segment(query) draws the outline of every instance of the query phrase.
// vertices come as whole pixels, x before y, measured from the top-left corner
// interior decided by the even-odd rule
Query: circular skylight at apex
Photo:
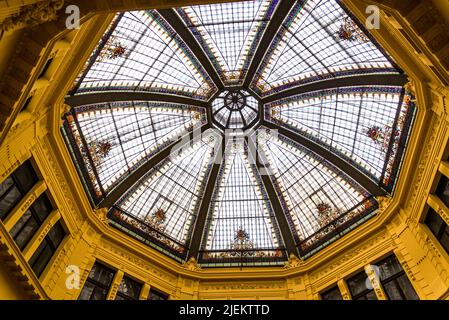
[[[240,129],[244,130],[252,126],[256,122],[258,113],[259,105],[258,100],[245,90],[225,90],[219,94],[219,95],[212,103],[212,112],[214,123],[223,130],[226,129]]]

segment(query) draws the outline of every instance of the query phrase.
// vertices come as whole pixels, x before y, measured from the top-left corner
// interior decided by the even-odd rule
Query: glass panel
[[[57,222],[49,232],[45,238],[31,258],[29,262],[38,277],[39,277],[46,267],[52,258],[58,247],[65,235],[65,231],[64,231],[60,222]]]
[[[262,127],[258,132],[258,142],[269,166],[270,175],[290,225],[294,228],[293,233],[302,250],[306,251],[311,250],[314,246],[336,230],[343,230],[342,224],[346,226],[357,219],[375,210],[377,206],[371,195],[347,176],[328,162],[304,147],[297,144],[284,136],[273,133]]]
[[[22,195],[19,190],[15,185],[14,187],[10,189],[8,193],[7,193],[1,198],[0,199],[0,218],[3,220],[11,211],[20,200],[22,197]]]
[[[379,273],[381,282],[387,294],[389,299],[394,300],[402,300],[406,299],[417,300],[419,299],[404,271],[401,265],[394,254],[385,259],[376,264],[375,268],[379,266]]]
[[[40,223],[43,223],[45,220],[53,210],[53,207],[51,203],[46,194],[42,194],[33,204],[31,208],[33,212],[39,220]]]
[[[151,102],[120,102],[88,106],[77,108],[73,111],[76,116],[66,115],[66,128],[73,137],[72,146],[81,157],[89,177],[95,188],[96,196],[102,196],[101,189],[109,191],[147,159],[172,142],[192,130],[194,126],[199,126],[205,123],[205,109],[185,105]],[[82,143],[84,138],[87,147]],[[98,173],[98,181],[94,173]]]
[[[401,87],[347,87],[304,94],[274,102],[266,106],[266,114],[267,120],[288,128],[328,148],[338,155],[346,159],[367,174],[374,180],[388,186],[394,183],[395,175],[394,173],[398,166],[397,158],[400,150],[400,142],[403,131],[407,132],[407,120],[412,110],[407,103],[401,100],[403,91]]]
[[[449,207],[449,180],[446,176],[442,175],[441,174],[441,178],[439,184],[437,188],[436,195],[438,195],[441,200],[445,203],[445,205]]]
[[[442,233],[440,240],[440,242],[443,247],[446,251],[448,254],[449,252],[449,226],[448,228],[447,224]]]
[[[166,295],[155,290],[153,290],[151,289],[149,293],[148,300],[168,300],[168,295]]]
[[[362,25],[358,25],[336,0],[323,1],[317,0],[302,1],[297,2],[283,23],[261,64],[252,85],[254,89],[263,95],[268,95],[287,88],[311,81],[317,81],[328,78],[336,78],[352,74],[383,73],[398,73],[398,69],[388,56],[373,41]]]
[[[15,238],[14,237],[20,232],[22,228],[28,221],[32,216],[31,212],[28,209],[17,222],[13,227],[10,232],[11,237]]]
[[[245,129],[254,123],[257,117],[259,108],[259,104],[257,100],[247,92],[243,90],[231,90],[233,91],[224,90],[224,95],[217,98],[212,102],[212,112],[214,119],[218,124],[221,129]]]
[[[405,296],[406,300],[419,300],[419,298],[410,281],[405,274],[396,279],[396,280],[401,289],[404,296]]]
[[[78,300],[106,300],[108,289],[104,289],[96,286],[92,283],[86,282],[78,298]]]
[[[90,283],[87,281],[84,286],[78,298],[78,300],[95,300],[95,299],[91,299],[92,295],[92,294],[96,288],[94,284]],[[102,300],[106,299],[106,296],[107,292],[105,292],[104,299],[97,299],[98,300]]]
[[[350,290],[351,295],[355,301],[360,295],[363,300],[377,300],[377,298],[373,290],[372,291],[372,286],[365,272],[362,272],[347,280],[347,283]]]
[[[439,214],[435,212],[432,208],[429,208],[425,221],[426,224],[435,236],[436,237],[438,238],[440,233],[441,228],[445,225],[444,221],[442,219]]]
[[[116,300],[138,300],[139,296],[142,286],[141,284],[125,276],[122,280],[119,286],[117,295]]]
[[[378,300],[378,299],[374,291],[371,291],[365,295],[365,300]]]
[[[253,163],[243,140],[238,139],[227,144],[224,159],[216,183],[214,194],[212,198],[206,225],[206,232],[202,241],[203,259],[207,260],[228,258],[270,258],[282,257],[282,243],[277,224],[267,194],[263,185],[257,168]]]
[[[37,231],[39,229],[40,225],[32,215],[30,211],[27,211],[19,220],[16,224],[11,230],[10,233],[13,238],[20,249],[23,250],[28,243]]]
[[[186,253],[184,246],[189,239],[201,201],[204,192],[206,180],[209,174],[214,158],[214,148],[217,137],[211,131],[207,131],[191,146],[185,144],[179,152],[164,160],[144,176],[122,198],[114,207],[116,208],[112,216],[122,224],[134,226],[137,232],[142,233],[158,241],[163,245],[180,254]]]
[[[49,230],[48,236],[47,236],[50,242],[53,246],[53,248],[57,248],[63,240],[66,235],[66,233],[61,223],[59,222],[58,221],[50,231]]]
[[[402,296],[400,288],[396,285],[395,281],[390,281],[390,282],[383,284],[384,289],[387,295],[389,300],[404,300],[404,298]]]
[[[164,19],[154,10],[122,13],[118,15],[115,21],[100,43],[99,47],[94,53],[89,63],[78,80],[79,92],[105,91],[111,90],[148,91],[183,95],[206,100],[217,90],[209,77],[190,50]]]
[[[47,238],[44,239],[44,240],[30,259],[29,263],[31,266],[37,277],[41,277],[40,276],[51,259],[54,253],[48,242]]]
[[[252,58],[257,48],[260,39],[276,7],[278,1],[258,0],[260,1],[252,1],[236,2],[194,6],[177,9],[178,14],[180,15],[187,27],[197,39],[202,46],[224,82],[228,85],[235,84],[242,84]]]
[[[340,291],[338,287],[335,287],[321,294],[322,301],[323,300],[343,300],[343,298]]]
[[[396,257],[396,256],[392,255],[387,258],[376,264],[380,269],[380,280],[384,280],[403,272],[403,269]]]
[[[38,180],[37,175],[29,161],[26,161],[19,167],[7,178],[0,185],[0,219],[2,220],[6,218],[7,216],[20,201],[25,195],[35,184]]]
[[[105,286],[105,287],[109,287],[112,283],[115,272],[108,268],[98,263],[95,263],[90,273],[88,278]]]
[[[13,186],[14,182],[11,176],[8,176],[0,185],[0,199],[2,198],[5,193],[9,190],[9,188]]]
[[[19,167],[14,173],[14,175],[17,181],[21,187],[21,191],[25,194],[37,183],[38,179],[37,175],[33,167],[29,161],[27,161]]]

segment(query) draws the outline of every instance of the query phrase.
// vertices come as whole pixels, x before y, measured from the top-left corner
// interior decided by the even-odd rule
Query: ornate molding
[[[193,257],[192,257],[186,262],[181,265],[186,269],[192,271],[200,271],[202,270],[200,266],[197,263],[196,259]]]
[[[408,78],[408,82],[405,84],[404,88],[407,92],[412,93],[416,98],[416,85],[412,78]]]
[[[293,253],[291,253],[289,257],[289,258],[288,262],[285,263],[284,268],[289,269],[298,267],[302,265],[303,265],[304,262],[300,259]]]
[[[362,254],[369,252],[371,248],[376,247],[380,247],[380,243],[381,244],[390,237],[387,232],[384,232],[379,235],[341,256],[341,258],[334,260],[334,262],[329,264],[325,267],[318,271],[311,274],[310,278],[312,283],[321,279],[333,272],[334,272],[342,266],[350,262],[355,263],[356,261],[355,257],[359,256],[358,261],[362,261]],[[343,270],[338,270],[339,275]]]
[[[417,281],[416,280],[415,274],[407,261],[403,260],[402,259],[401,264],[402,266],[405,271],[410,279],[413,281]]]
[[[245,283],[222,283],[224,282],[218,283],[201,283],[199,291],[221,291],[219,292],[228,291],[252,290],[266,290],[287,289],[287,285],[286,282],[279,282],[281,281],[273,282],[269,282],[261,283],[260,280],[252,283],[247,282]]]
[[[122,258],[120,262],[122,263],[125,262],[132,264],[141,268],[145,270],[159,279],[164,280],[173,285],[176,285],[177,281],[177,276],[164,272],[142,259],[138,258],[133,255],[124,252],[124,250],[116,248],[112,245],[102,242],[101,241],[100,247],[107,251],[116,255]],[[146,277],[148,275],[143,275],[142,279]],[[112,258],[109,254],[107,258]]]
[[[422,182],[424,177],[424,173],[430,161],[430,157],[437,138],[439,129],[440,127],[441,119],[440,117],[436,117],[431,129],[430,134],[424,145],[425,145],[421,158],[417,167],[415,171],[415,178],[413,182],[412,188],[412,193],[408,201],[407,211],[410,213],[415,205],[416,205],[416,201],[419,195],[423,196],[425,195],[421,190],[420,185]],[[417,211],[415,214],[419,214]]]
[[[109,221],[107,217],[108,209],[106,208],[101,208],[97,209],[94,209],[95,214],[99,219],[101,222],[107,225],[109,224],[108,221]]]
[[[79,211],[75,209],[75,205],[71,197],[72,193],[69,186],[66,182],[65,178],[55,161],[53,157],[54,157],[50,146],[49,145],[49,141],[48,139],[39,144],[42,146],[42,151],[44,151],[46,161],[52,170],[53,174],[54,175],[62,193],[64,197],[65,203],[67,205],[71,215],[75,221],[78,225],[78,228],[82,223],[83,219],[83,215]],[[44,159],[42,157],[42,162]]]
[[[393,198],[390,196],[379,196],[375,198],[379,205],[378,211],[379,213],[383,213],[390,205],[392,201]]]
[[[64,0],[45,0],[29,5],[21,7],[19,12],[7,18],[1,23],[0,28],[2,33],[22,26],[26,26],[31,27],[47,22],[53,21],[57,19],[58,15],[57,16],[58,11],[62,9],[64,4]]]

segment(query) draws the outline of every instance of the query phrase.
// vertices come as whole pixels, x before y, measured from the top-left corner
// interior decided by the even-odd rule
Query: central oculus
[[[214,123],[222,130],[229,129],[240,129],[245,130],[253,126],[257,122],[259,106],[258,100],[245,90],[223,90],[212,103],[212,114]]]

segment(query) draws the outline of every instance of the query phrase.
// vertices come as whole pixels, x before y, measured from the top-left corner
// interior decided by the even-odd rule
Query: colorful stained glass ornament
[[[103,159],[105,159],[111,150],[113,146],[112,142],[106,141],[97,141],[94,140],[87,142],[87,146],[82,148],[82,152],[85,157],[88,157],[87,152],[89,153],[93,162],[94,166],[100,166],[102,162]]]
[[[328,225],[334,221],[341,215],[341,211],[337,208],[333,208],[330,204],[325,202],[321,202],[316,206],[318,213],[318,223],[320,227],[324,227]]]
[[[153,213],[148,217],[145,219],[145,223],[157,229],[161,229],[163,226],[166,220],[166,214],[164,210],[163,209],[159,209]]]
[[[98,59],[99,63],[101,61],[109,60],[107,59],[113,60],[123,56],[127,51],[126,49],[121,43],[115,36],[111,36],[108,40],[103,48],[100,53]]]
[[[250,251],[254,249],[254,242],[251,240],[249,235],[243,228],[239,227],[239,228],[235,233],[234,240],[231,244],[231,250],[235,250],[230,253],[232,256],[237,255],[253,255],[254,253]]]
[[[340,27],[340,28],[337,33],[338,37],[340,40],[349,41],[357,41],[361,43],[365,43],[370,42],[370,40],[364,33],[351,18],[347,17],[345,18],[344,18]]]

